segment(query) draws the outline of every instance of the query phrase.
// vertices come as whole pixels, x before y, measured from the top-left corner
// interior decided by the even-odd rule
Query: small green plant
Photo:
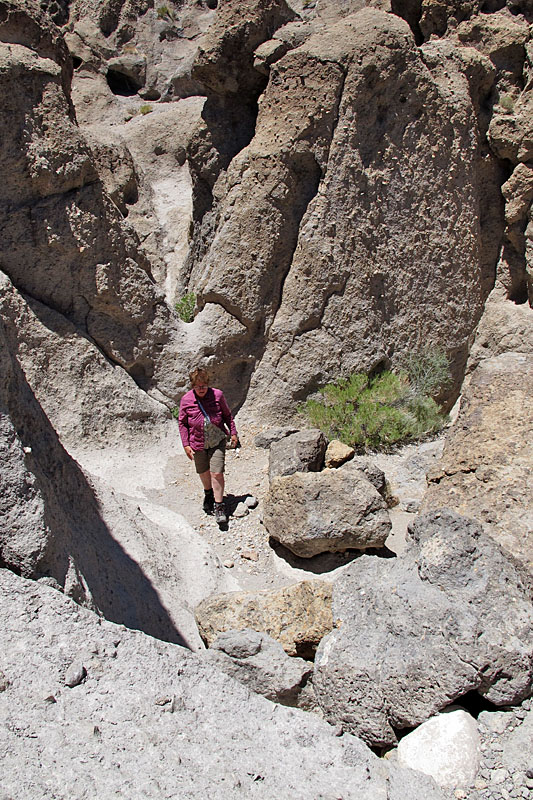
[[[417,439],[440,430],[446,422],[446,418],[432,396],[449,381],[449,366],[445,355],[440,351],[427,349],[406,359],[404,368],[397,372],[385,371],[371,378],[363,373],[354,373],[350,377],[325,386],[320,390],[318,398],[310,398],[297,409],[308,418],[312,425],[321,429],[330,438],[337,438],[361,451],[370,450],[386,450],[397,444]]]
[[[174,406],[170,411],[171,414],[173,418],[178,419],[179,417],[179,406]]]
[[[174,21],[175,19],[175,14],[173,10],[169,6],[165,4],[158,7],[157,10],[157,15],[158,19],[168,19]]]
[[[513,98],[509,95],[502,95],[499,100],[499,104],[503,109],[509,113],[513,113],[514,109],[514,102]]]
[[[187,323],[192,322],[194,318],[194,312],[196,305],[196,296],[194,292],[189,292],[176,302],[175,307],[177,313],[181,320]]]
[[[139,108],[139,113],[142,115],[146,115],[152,112],[153,108],[151,104],[142,104]]]

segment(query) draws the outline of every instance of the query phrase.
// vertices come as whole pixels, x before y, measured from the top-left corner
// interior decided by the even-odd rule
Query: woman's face
[[[195,383],[193,387],[195,393],[201,398],[205,396],[207,392],[208,388],[208,384],[207,380],[199,379]]]

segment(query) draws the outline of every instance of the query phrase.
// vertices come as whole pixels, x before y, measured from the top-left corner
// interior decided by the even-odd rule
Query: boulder
[[[380,761],[360,740],[348,735],[337,737],[334,730],[315,715],[275,705],[252,692],[199,657],[183,648],[103,620],[54,590],[0,568],[0,646],[5,690],[0,691],[2,766],[2,792],[14,800],[55,796],[108,798],[143,794],[153,800],[173,797],[236,800],[245,797],[269,798],[289,796],[295,800],[333,796],[354,800],[366,796],[388,798],[395,787],[408,786],[413,796],[423,796],[428,800],[445,800],[442,793],[431,780],[410,770],[399,770]],[[74,688],[64,686],[65,673],[73,662],[82,664],[87,677]]]
[[[271,482],[275,476],[291,475],[296,472],[319,472],[324,464],[324,458],[327,446],[327,439],[319,429],[310,429],[296,432],[273,443],[270,448],[269,461],[269,478]]]
[[[364,476],[374,487],[385,500],[387,496],[387,480],[384,472],[374,461],[362,456],[355,456],[342,465],[342,469],[347,472],[357,470],[361,472]]]
[[[476,519],[485,526],[486,533],[532,571],[533,515],[532,507],[533,441],[533,353],[512,353],[506,352],[481,362],[474,372],[462,398],[458,419],[448,432],[442,457],[439,464],[428,474],[428,488],[423,500],[422,509],[427,510],[443,506]],[[533,317],[530,309],[526,314]]]
[[[351,459],[355,453],[355,449],[338,440],[333,440],[329,442],[325,455],[325,464],[326,468],[335,468],[340,466]]]
[[[381,548],[392,528],[385,501],[363,474],[356,470],[349,472],[341,469],[306,473],[298,472],[291,475],[274,478],[264,502],[264,525],[270,536],[278,541],[298,556],[306,558],[325,552],[341,552],[351,549]]]
[[[294,427],[276,427],[274,428],[269,428],[256,435],[254,441],[254,445],[259,448],[269,449],[273,443],[277,442],[290,435],[298,432],[298,429]]]
[[[395,744],[398,731],[421,724],[456,699],[474,690],[496,705],[514,704],[529,696],[533,687],[533,608],[530,582],[525,571],[503,553],[476,523],[443,509],[418,518],[411,529],[412,542],[401,559],[381,559],[365,556],[352,563],[334,583],[333,616],[337,627],[321,641],[315,659],[314,686],[320,706],[331,723],[341,725],[374,746]]]
[[[241,631],[230,630],[219,635],[205,654],[205,658],[224,672],[244,684],[253,691],[281,704],[291,706],[306,706],[310,699],[309,690],[307,684],[313,670],[312,663],[287,655],[280,644],[265,633],[245,629]]]
[[[239,630],[248,629],[266,633],[281,644],[288,655],[312,659],[317,646],[324,635],[332,629],[331,602],[331,584],[323,581],[304,581],[273,591],[253,592],[233,592],[209,597],[196,607],[195,614],[200,634],[208,647],[220,633],[233,629]]]
[[[399,764],[432,776],[438,785],[451,788],[471,786],[476,778],[480,763],[480,739],[476,722],[471,715],[462,709],[451,707],[443,713],[436,715],[402,738],[398,745],[397,753]]]

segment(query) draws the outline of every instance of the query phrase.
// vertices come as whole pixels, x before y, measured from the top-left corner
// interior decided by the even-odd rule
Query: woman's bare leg
[[[215,502],[219,503],[223,501],[224,493],[224,473],[210,473],[210,485],[212,485],[214,493]]]
[[[199,477],[202,483],[204,490],[208,490],[212,488],[211,474],[209,470],[199,474]]]

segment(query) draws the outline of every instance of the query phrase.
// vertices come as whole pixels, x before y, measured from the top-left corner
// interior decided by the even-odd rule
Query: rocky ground
[[[202,509],[203,491],[192,464],[186,457],[182,449],[176,424],[170,424],[163,440],[143,448],[141,452],[113,448],[112,452],[72,448],[71,452],[86,470],[112,483],[115,490],[179,514],[208,542],[242,589],[257,591],[276,588],[313,577],[334,579],[340,569],[358,555],[354,551],[344,554],[324,554],[308,559],[300,558],[270,539],[262,523],[262,504],[268,488],[268,471],[269,451],[253,444],[260,428],[251,425],[239,426],[241,447],[234,451],[228,449],[226,461],[226,502],[229,513],[229,524],[221,528]],[[426,485],[425,474],[437,460],[442,450],[442,438],[416,446],[410,445],[393,454],[376,454],[375,461],[388,477],[391,492],[398,502],[390,511],[393,527],[386,545],[393,552],[400,553],[404,547],[407,525],[415,517]],[[258,500],[257,508],[245,510],[243,501],[252,497]]]
[[[307,559],[299,559],[280,546],[274,547],[262,523],[262,504],[268,488],[268,450],[253,445],[259,429],[250,426],[240,427],[242,447],[236,451],[228,451],[226,479],[227,502],[230,513],[228,525],[222,529],[201,509],[202,491],[193,467],[180,446],[176,423],[170,423],[165,439],[143,449],[141,453],[115,450],[104,457],[101,451],[79,451],[76,455],[86,471],[112,482],[115,490],[134,497],[142,510],[152,504],[180,515],[204,538],[224,565],[225,570],[235,581],[235,588],[253,591],[278,588],[312,577],[334,580],[357,553],[329,554]],[[531,752],[533,747],[533,714],[530,700],[525,700],[520,706],[498,710],[489,704],[479,715],[477,753],[479,764],[474,782],[468,787],[444,789],[452,800],[503,800],[532,797],[533,787]],[[415,518],[426,486],[426,473],[430,472],[441,455],[444,437],[417,445],[410,445],[392,454],[375,454],[374,459],[387,476],[390,490],[397,504],[390,509],[393,529],[385,545],[398,556],[404,551],[406,526]],[[258,499],[257,507],[240,516],[241,505],[248,496]],[[477,715],[480,706],[473,705],[468,711]]]

